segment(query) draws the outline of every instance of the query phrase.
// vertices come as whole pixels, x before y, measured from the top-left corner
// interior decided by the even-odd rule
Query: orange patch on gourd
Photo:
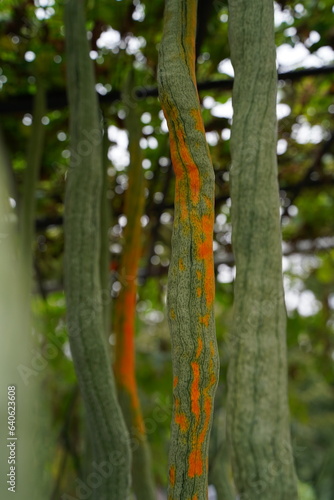
[[[175,484],[176,471],[175,466],[171,466],[169,470],[169,479],[171,486],[174,486]]]
[[[203,472],[203,461],[201,455],[201,451],[200,449],[197,445],[190,453],[189,457],[188,470],[188,477],[192,478],[196,476],[201,476]]]
[[[177,110],[171,107],[166,115],[170,117],[171,122],[170,145],[171,157],[177,182],[183,180],[185,176],[188,178],[190,187],[190,200],[196,205],[199,201],[199,196],[201,183],[200,179],[199,170],[193,159],[185,139],[185,132],[179,120],[179,114]],[[181,213],[184,214],[183,208],[181,205]],[[186,197],[185,195],[183,203],[186,203]],[[182,203],[182,197],[178,200]]]
[[[199,434],[195,437],[193,448],[189,456],[188,471],[188,476],[192,478],[196,476],[200,476],[203,472],[202,446],[208,433],[210,424],[213,407],[213,402],[212,397],[209,392],[216,382],[216,377],[212,372],[209,382],[208,386],[204,389],[203,393],[204,403],[204,421],[203,426]],[[210,371],[212,368],[213,362],[210,360]]]
[[[198,271],[197,269],[196,274],[198,279],[201,280],[202,276],[202,275],[201,271]]]
[[[201,228],[204,240],[199,244],[198,249],[198,255],[199,259],[206,259],[212,256],[213,248],[213,220],[212,216],[207,215],[203,215],[201,219]]]
[[[175,208],[179,207],[181,218],[182,221],[186,220],[188,217],[187,194],[186,196],[185,182],[182,180],[178,180],[176,177],[175,194]]]
[[[179,157],[178,152],[176,139],[173,133],[171,133],[170,136],[170,147],[171,157],[175,174],[177,180],[181,180],[184,177],[185,173],[184,169]]]
[[[195,129],[205,134],[205,132],[202,115],[200,110],[198,109],[194,109],[190,112],[195,122]]]
[[[176,387],[178,383],[178,376],[174,376],[173,381],[173,388],[177,388]]]
[[[216,348],[213,341],[210,341],[210,350],[211,358],[210,365],[214,364],[213,363],[212,359],[213,359],[216,354]]]
[[[206,206],[210,213],[213,213],[214,209],[213,200],[209,197],[205,195],[203,195],[203,199],[206,205]]]
[[[210,378],[210,382],[208,387],[204,390],[204,411],[205,417],[202,430],[201,431],[199,435],[198,441],[198,445],[202,445],[203,444],[209,430],[213,405],[212,397],[208,394],[209,389],[215,384],[216,380],[215,376],[213,374]]]
[[[197,297],[200,297],[202,294],[202,289],[199,287],[196,289]]]
[[[200,404],[199,406],[200,394],[199,382],[200,374],[200,368],[198,363],[197,362],[193,362],[192,361],[191,366],[193,373],[193,379],[190,392],[191,392],[191,410],[194,415],[195,415],[197,421],[199,419],[200,415]]]
[[[201,324],[203,324],[208,327],[209,326],[210,318],[210,314],[205,314],[207,315],[201,316],[200,315],[199,320]]]
[[[179,207],[181,215],[181,219],[186,219],[188,215],[187,199],[185,191],[186,189],[185,178],[185,172],[181,161],[179,157],[176,141],[174,134],[171,131],[170,136],[170,147],[171,157],[176,179],[175,190],[175,206]]]
[[[180,428],[182,432],[186,432],[188,430],[189,426],[189,424],[188,419],[184,413],[176,413],[175,418],[175,423],[180,426]]]
[[[175,398],[175,423],[179,425],[182,432],[186,432],[188,430],[189,426],[189,422],[187,416],[183,413],[179,412],[180,404],[180,400],[179,398]]]
[[[196,13],[196,9],[191,9],[187,13],[186,32],[185,32],[182,45],[186,48],[183,55],[183,59],[185,63],[189,68],[192,80],[196,89],[195,61],[195,44],[196,36],[195,38],[197,20]]]
[[[204,261],[204,271],[203,288],[208,309],[212,306],[214,299],[214,278],[213,255],[213,216],[211,215],[203,215],[199,221],[196,221],[196,225],[200,227],[197,231],[201,233],[201,241],[197,245],[197,251],[198,259]]]
[[[207,394],[204,397],[204,411],[205,417],[203,427],[199,435],[199,439],[198,440],[199,444],[202,444],[204,441],[209,429],[210,419],[211,421],[212,403],[212,397]]]
[[[184,138],[184,133],[180,128],[177,132],[177,136],[179,143],[179,147],[178,151],[181,158],[181,163],[185,166],[190,186],[190,198],[193,203],[197,204],[199,200],[200,184],[200,177],[198,168],[193,159]]]
[[[205,266],[206,268],[205,278],[204,283],[204,289],[206,300],[207,306],[210,307],[212,306],[214,299],[215,286],[213,262],[206,262]]]
[[[179,259],[179,269],[180,271],[184,271],[185,270],[185,266],[183,260],[184,259]]]
[[[196,353],[196,359],[198,359],[203,349],[203,342],[201,338],[198,338],[198,345]]]

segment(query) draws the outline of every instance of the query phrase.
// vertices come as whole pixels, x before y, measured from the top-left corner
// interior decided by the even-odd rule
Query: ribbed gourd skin
[[[173,370],[173,409],[169,458],[169,477],[168,500],[205,500],[208,494],[208,449],[215,393],[219,370],[219,362],[216,339],[214,313],[213,225],[214,221],[214,172],[207,145],[195,79],[195,45],[197,0],[166,0],[163,36],[159,51],[158,83],[160,100],[169,128],[171,156],[175,175],[175,190],[174,223],[172,241],[172,254],[168,280],[168,317],[171,335]]]
[[[128,498],[130,483],[130,469],[131,465],[129,437],[117,398],[116,391],[104,329],[99,265],[100,245],[100,215],[102,180],[102,134],[99,116],[92,62],[89,57],[89,48],[86,35],[83,0],[66,0],[65,5],[65,18],[67,61],[68,92],[70,111],[71,162],[67,177],[65,203],[65,285],[67,305],[69,335],[72,354],[86,413],[93,451],[93,460],[92,469],[95,473],[100,471],[98,485],[93,488],[92,498],[99,500],[118,500]]]
[[[228,434],[231,439],[234,476],[241,500],[297,500],[296,480],[291,449],[287,395],[286,319],[282,278],[281,232],[280,228],[276,149],[276,95],[277,73],[275,63],[274,19],[273,2],[266,0],[229,0],[229,38],[231,58],[235,73],[233,93],[233,107],[234,111],[231,138],[232,165],[231,170],[232,230],[232,242],[236,265],[233,326],[231,338],[232,352],[228,374]]]

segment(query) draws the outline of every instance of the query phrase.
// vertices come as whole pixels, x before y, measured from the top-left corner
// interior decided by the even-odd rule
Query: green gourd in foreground
[[[115,500],[126,499],[129,493],[131,460],[128,434],[116,395],[116,389],[110,362],[104,328],[99,265],[100,245],[100,209],[103,172],[102,167],[102,127],[100,123],[92,62],[90,58],[84,19],[84,0],[67,0],[65,7],[65,18],[67,57],[68,92],[70,107],[71,161],[67,179],[65,206],[65,283],[70,343],[73,358],[86,413],[93,448],[92,477],[90,483],[88,474],[86,487],[92,489],[92,498],[100,500]]]
[[[171,154],[175,175],[175,196],[174,223],[172,241],[172,255],[168,280],[168,312],[172,345],[173,377],[173,409],[169,458],[169,479],[168,500],[206,500],[208,493],[208,449],[215,393],[218,378],[219,364],[215,331],[214,304],[213,231],[214,215],[214,172],[208,149],[196,86],[195,69],[195,45],[197,6],[197,0],[166,0],[163,37],[160,47],[158,77],[160,101],[168,123]]]
[[[235,76],[233,92],[233,106],[234,112],[231,139],[232,164],[231,171],[232,229],[232,242],[236,265],[236,273],[232,338],[232,351],[228,376],[228,434],[231,440],[234,477],[241,500],[297,500],[297,495],[295,474],[291,449],[287,395],[286,316],[285,312],[282,275],[282,262],[276,151],[276,96],[277,74],[275,63],[274,18],[273,2],[266,0],[229,0],[229,40]]]

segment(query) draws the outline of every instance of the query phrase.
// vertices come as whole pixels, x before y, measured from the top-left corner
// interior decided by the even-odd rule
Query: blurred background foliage
[[[284,256],[283,260],[288,322],[289,393],[294,451],[302,500],[334,500],[334,268],[334,39],[333,8],[331,0],[281,1],[275,3],[275,15],[278,67],[280,73],[305,69],[304,75],[293,73],[278,80],[278,157]],[[56,500],[61,492],[74,493],[74,479],[83,474],[85,465],[82,460],[85,430],[82,421],[82,410],[67,338],[63,286],[63,230],[64,188],[69,159],[68,113],[65,88],[66,63],[64,45],[63,2],[52,0],[2,0],[0,8],[0,77],[1,151],[9,181],[11,206],[16,214],[22,196],[28,144],[31,139],[32,109],[37,82],[47,89],[48,110],[42,120],[45,130],[45,143],[35,198],[36,208],[34,251],[34,290],[32,303],[35,320],[33,334],[36,347],[47,362],[37,375],[43,387],[45,402],[52,422],[48,469],[48,496]],[[110,252],[109,287],[105,292],[111,311],[122,285],[118,279],[118,265],[123,246],[124,196],[128,183],[128,139],[124,123],[129,106],[136,106],[141,116],[143,163],[146,181],[146,210],[142,218],[143,248],[140,268],[137,313],[137,374],[143,410],[153,457],[154,474],[158,485],[163,489],[166,483],[167,456],[171,402],[171,363],[169,334],[165,312],[167,276],[173,215],[173,176],[169,153],[167,127],[154,90],[141,98],[138,94],[156,87],[157,49],[162,31],[163,1],[146,2],[139,0],[87,0],[87,35],[91,43],[91,57],[94,62],[102,115],[108,130],[107,195],[110,219],[108,242]],[[216,399],[216,417],[223,420],[226,394],[226,370],[229,357],[229,336],[233,298],[234,263],[231,245],[229,182],[229,142],[232,113],[230,89],[218,86],[200,92],[208,141],[216,174],[216,215],[214,248],[217,281],[216,298],[217,334],[221,358],[221,380]],[[199,82],[230,80],[233,74],[229,58],[227,1],[200,0],[197,45],[197,73]],[[133,66],[136,86],[131,101],[122,103],[120,96],[129,71]],[[212,446],[212,456],[227,448],[224,436]],[[109,340],[112,347],[115,340],[111,329]],[[48,350],[50,345],[56,346],[52,356]]]

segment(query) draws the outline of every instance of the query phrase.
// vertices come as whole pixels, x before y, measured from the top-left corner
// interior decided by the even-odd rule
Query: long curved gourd
[[[114,380],[110,364],[104,330],[99,269],[100,243],[100,212],[102,181],[102,132],[98,114],[98,108],[92,63],[90,59],[84,19],[84,0],[67,0],[65,7],[65,18],[67,58],[68,92],[70,107],[71,163],[68,173],[65,204],[65,283],[70,343],[73,358],[87,417],[93,450],[93,471],[100,476],[93,491],[93,498],[100,500],[118,500],[127,498],[130,484],[130,451],[128,435],[117,399]]]
[[[206,141],[195,79],[195,45],[197,0],[166,0],[163,38],[160,46],[158,77],[160,101],[169,127],[171,154],[175,175],[175,199],[174,224],[172,240],[172,254],[168,282],[168,312],[171,335],[174,384],[173,395],[173,409],[169,458],[169,500],[183,499],[201,500],[207,498],[208,448],[215,392],[218,378],[219,364],[216,341],[214,313],[213,225],[214,221],[214,173]]]
[[[232,335],[233,347],[228,376],[228,426],[232,444],[234,475],[240,498],[250,500],[297,500],[295,475],[291,450],[287,395],[286,323],[282,277],[281,233],[280,229],[276,150],[276,89],[277,75],[275,63],[274,22],[273,2],[268,0],[229,0],[229,36],[232,62],[235,73],[233,96],[234,113],[231,140],[232,161],[231,176],[232,222],[232,241],[236,264],[236,273],[233,330]]]
[[[120,266],[120,279],[122,288],[115,302],[113,318],[113,331],[116,336],[116,344],[114,370],[119,400],[133,445],[132,481],[134,490],[137,500],[156,500],[156,494],[151,467],[151,460],[143,417],[141,410],[136,379],[135,364],[135,331],[137,288],[137,278],[142,246],[141,242],[142,236],[141,218],[144,212],[145,204],[145,182],[142,164],[142,154],[140,146],[141,128],[140,117],[135,108],[129,107],[126,119],[126,126],[129,136],[129,142],[130,164],[128,168],[129,185],[126,194],[124,213],[127,219],[127,224],[124,231],[124,240],[123,251]],[[129,81],[124,97],[129,99]]]

